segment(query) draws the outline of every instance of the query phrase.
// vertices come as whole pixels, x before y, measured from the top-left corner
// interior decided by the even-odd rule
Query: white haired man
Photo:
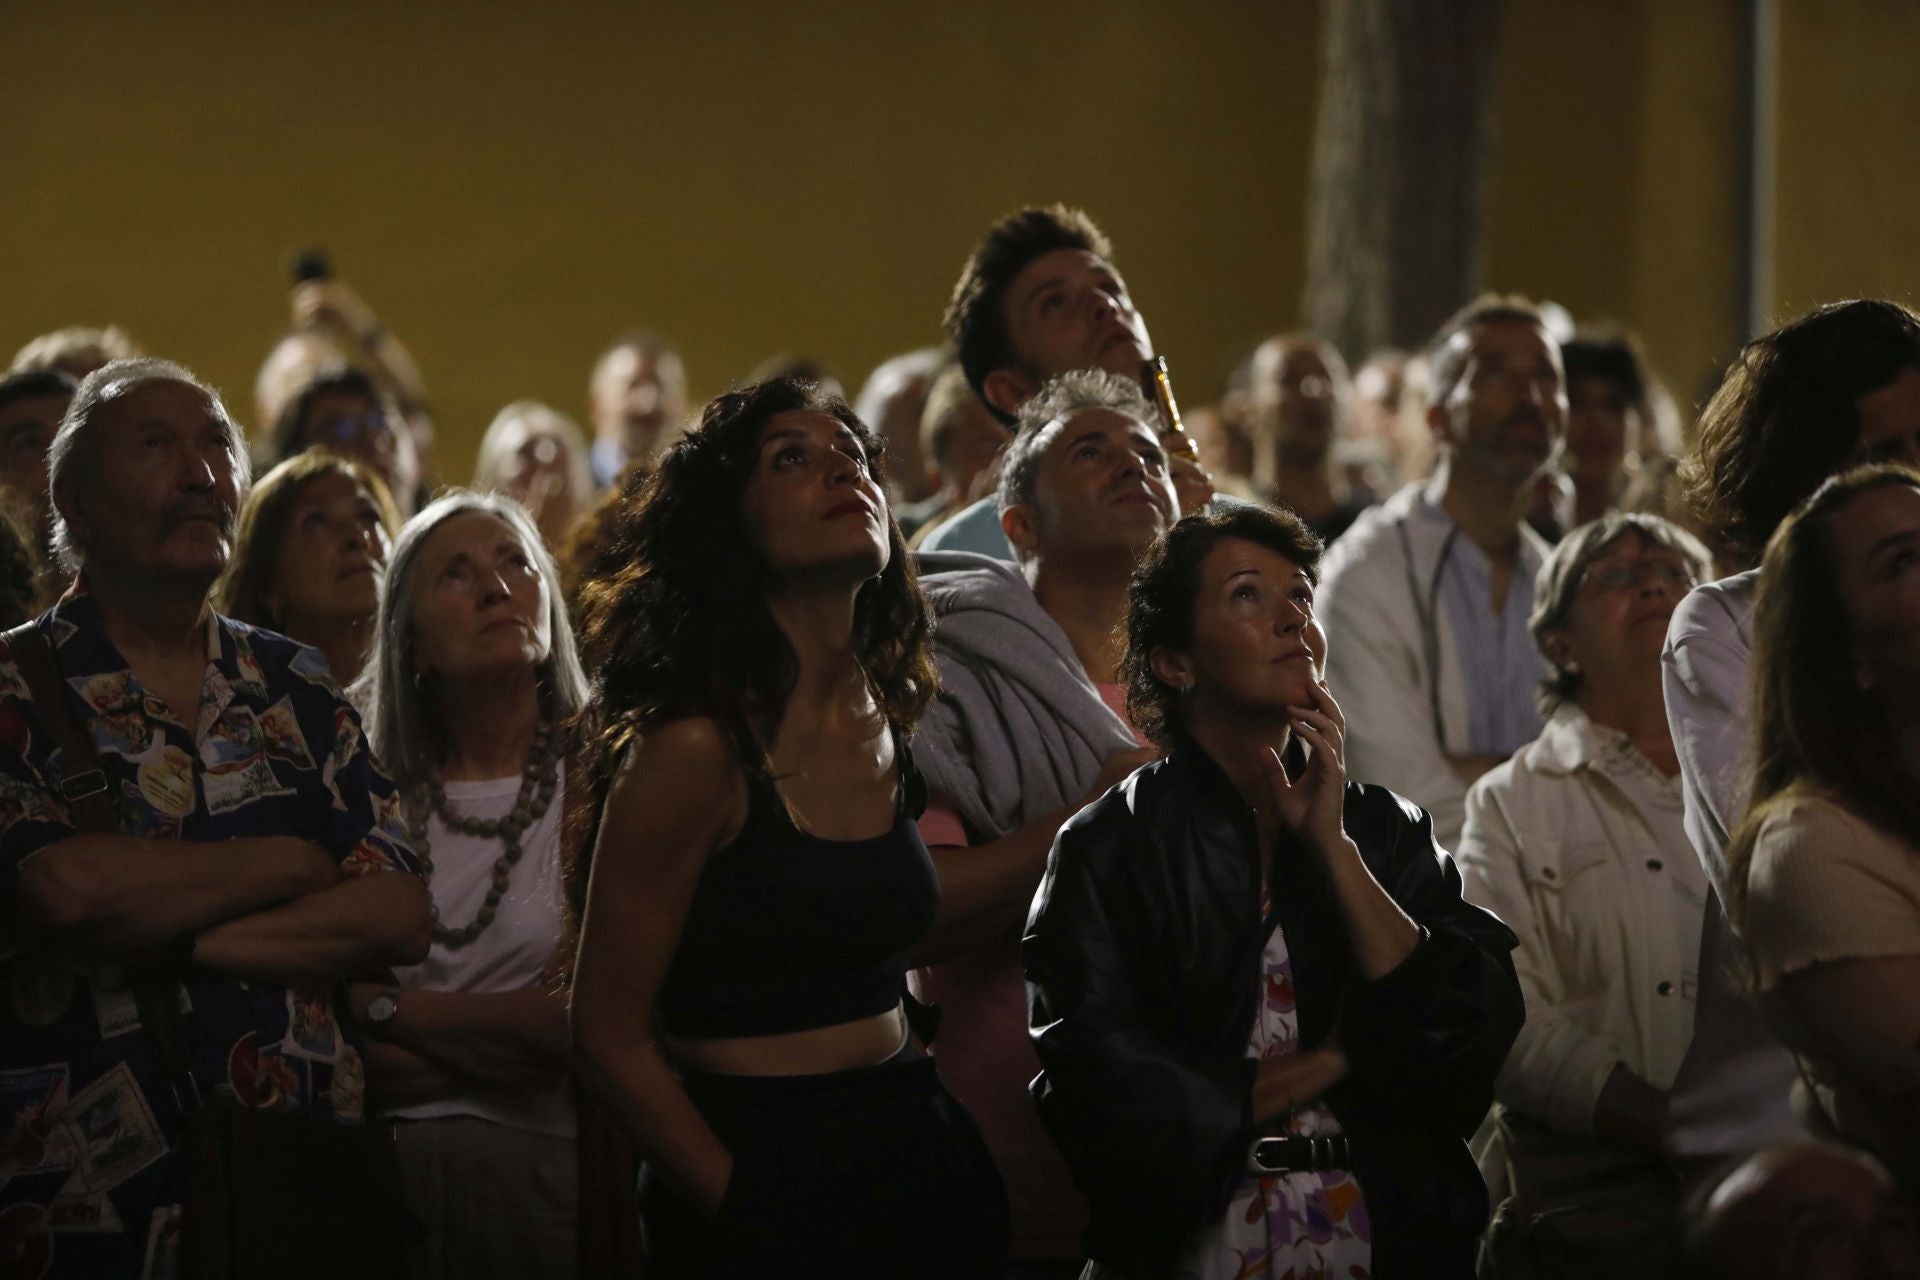
[[[26,1273],[57,1278],[156,1274],[181,1240],[184,1176],[178,1138],[195,1109],[221,1103],[351,1125],[361,1120],[366,1085],[358,1041],[335,1001],[336,982],[422,959],[429,945],[428,899],[393,794],[318,651],[215,615],[208,595],[231,555],[235,517],[249,477],[241,436],[217,395],[177,364],[146,359],[110,362],[83,381],[48,453],[56,551],[77,575],[73,588],[46,614],[6,637],[0,673],[0,1077],[9,1137],[8,1179],[0,1189],[0,1256],[37,1260]],[[335,1208],[366,1199],[318,1169],[241,1190],[265,1217],[314,1227],[284,1244],[308,1266],[355,1258],[364,1274],[380,1270],[354,1248],[381,1233],[365,1218],[346,1231]],[[183,1221],[192,1249],[196,1208]]]

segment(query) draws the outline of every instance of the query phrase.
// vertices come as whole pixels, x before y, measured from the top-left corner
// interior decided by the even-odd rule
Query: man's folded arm
[[[341,883],[339,869],[318,844],[291,836],[251,837],[211,841],[166,841],[118,834],[78,833],[54,841],[23,860],[5,912],[9,932],[67,947],[111,951],[135,951],[153,948]]]
[[[325,890],[267,909],[231,919],[202,933],[196,941],[195,964],[203,970],[243,980],[287,986],[306,985],[362,976],[385,969],[421,963],[431,947],[430,901],[424,880],[415,875],[375,873],[353,876]]]

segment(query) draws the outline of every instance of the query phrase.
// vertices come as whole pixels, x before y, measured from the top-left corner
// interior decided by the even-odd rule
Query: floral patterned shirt
[[[1223,1219],[1191,1236],[1173,1271],[1176,1280],[1366,1280],[1371,1271],[1371,1226],[1362,1189],[1349,1170],[1328,1170],[1257,1177],[1246,1173],[1240,1178]],[[1264,949],[1262,998],[1256,1010],[1247,1053],[1258,1060],[1299,1050],[1298,1023],[1291,962],[1284,931],[1276,925]],[[1332,1111],[1320,1102],[1292,1112],[1283,1128],[1286,1133],[1323,1137],[1341,1132]]]
[[[298,1109],[346,1123],[361,1120],[365,1078],[356,1031],[338,1015],[332,988],[292,989],[207,976],[193,976],[182,986],[192,1081],[181,1090],[162,1071],[119,967],[52,956],[0,933],[0,1274],[33,1277],[167,1277],[177,1256],[179,1172],[172,1148],[193,1093],[226,1092],[255,1109]],[[316,841],[349,876],[393,871],[419,874],[393,786],[372,756],[359,724],[318,651],[216,615],[210,617],[207,662],[196,723],[183,723],[141,684],[106,636],[96,608],[80,585],[38,621],[53,643],[71,714],[87,725],[125,833],[152,838],[159,858],[167,843],[287,834]],[[58,788],[61,762],[17,667],[0,646],[0,911],[8,907],[23,870],[40,851],[77,832]]]

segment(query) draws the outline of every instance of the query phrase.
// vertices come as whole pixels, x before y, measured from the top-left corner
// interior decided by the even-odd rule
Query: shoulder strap
[[[97,834],[118,833],[121,828],[106,775],[99,762],[89,733],[70,713],[52,644],[37,620],[0,634],[33,698],[36,719],[51,736],[60,753],[61,768],[57,786],[79,830]],[[177,974],[170,965],[154,964],[130,976],[129,982],[141,1020],[153,1041],[161,1069],[171,1078],[191,1080]]]
[[[36,718],[52,737],[60,753],[61,769],[56,784],[79,829],[94,833],[119,832],[120,823],[111,800],[107,776],[99,764],[89,732],[70,714],[52,645],[37,619],[0,634],[25,682],[34,704]]]
[[[902,732],[898,725],[892,725],[890,730],[894,743],[898,765],[897,814],[916,821],[924,814],[929,802],[928,788],[924,776],[915,763],[908,734]]]

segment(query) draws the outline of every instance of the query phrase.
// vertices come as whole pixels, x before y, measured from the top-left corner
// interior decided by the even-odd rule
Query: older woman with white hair
[[[398,971],[398,983],[356,983],[349,999],[370,1040],[369,1083],[376,1102],[394,1119],[410,1210],[426,1229],[413,1257],[415,1276],[563,1277],[575,1269],[577,1229],[576,1123],[568,1079],[566,1013],[551,973],[563,926],[559,859],[563,805],[563,723],[584,701],[586,687],[551,559],[525,510],[508,498],[457,491],[439,498],[404,526],[392,554],[368,674],[373,744],[400,787],[434,903],[433,946],[425,963]]]
[[[1491,1257],[1500,1276],[1509,1241],[1524,1244],[1530,1267],[1562,1245],[1602,1266],[1604,1274],[1660,1275],[1676,1243],[1669,1232],[1680,1189],[1661,1158],[1668,1094],[1692,1037],[1700,933],[1708,884],[1684,831],[1679,766],[1663,704],[1660,658],[1669,619],[1680,600],[1710,569],[1709,553],[1693,536],[1655,515],[1614,514],[1580,527],[1562,542],[1540,570],[1530,630],[1551,668],[1540,693],[1546,725],[1541,735],[1479,781],[1469,793],[1458,857],[1468,897],[1496,911],[1521,938],[1515,958],[1528,1018],[1496,1083],[1496,1130],[1482,1162],[1491,1185],[1509,1182],[1513,1201],[1495,1225]]]
[[[521,399],[501,409],[484,434],[476,458],[474,485],[477,490],[502,492],[518,501],[531,513],[549,550],[559,547],[576,520],[592,501],[594,491],[585,436],[575,422],[541,402]]]

